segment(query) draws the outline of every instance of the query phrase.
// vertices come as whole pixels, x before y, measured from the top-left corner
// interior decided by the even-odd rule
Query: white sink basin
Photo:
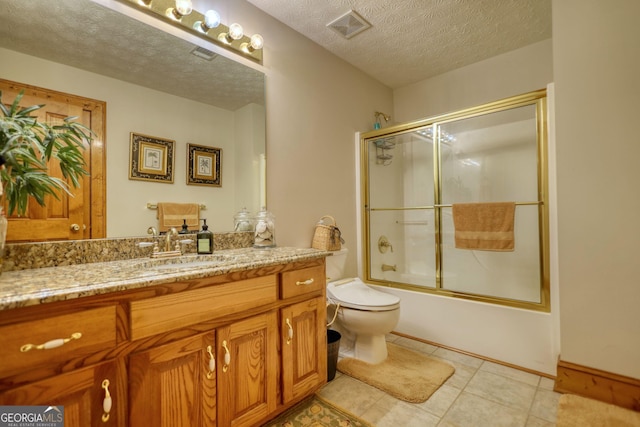
[[[215,261],[203,261],[183,262],[167,263],[160,265],[156,265],[149,268],[155,270],[183,269],[197,268],[206,267],[212,267],[220,264],[220,261]]]
[[[137,267],[151,271],[181,270],[190,269],[210,268],[226,264],[231,264],[236,263],[242,260],[246,260],[246,257],[240,256],[236,254],[212,254],[210,255],[186,255],[174,258],[160,259],[152,259],[145,262]]]

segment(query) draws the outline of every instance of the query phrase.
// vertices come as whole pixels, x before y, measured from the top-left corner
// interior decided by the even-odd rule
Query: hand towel
[[[514,251],[514,228],[515,202],[500,202],[498,203],[478,203],[456,204],[452,205],[454,227],[455,231],[455,247],[459,249],[465,249],[495,251]]]
[[[179,231],[183,224],[185,219],[190,231],[195,231],[199,230],[199,212],[200,208],[199,204],[191,203],[168,203],[164,202],[156,204],[158,211],[157,215],[159,223],[159,231],[166,231],[172,227],[174,227]]]

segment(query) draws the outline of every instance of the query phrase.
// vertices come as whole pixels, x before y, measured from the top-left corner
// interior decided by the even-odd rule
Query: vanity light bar
[[[153,16],[189,32],[208,41],[261,63],[263,59],[263,41],[261,36],[257,34],[250,37],[243,34],[241,26],[234,23],[228,27],[219,22],[219,15],[212,11],[208,11],[203,14],[194,9],[190,10],[188,14],[183,14],[185,10],[178,10],[176,0],[118,0]],[[237,32],[240,27],[240,33]]]

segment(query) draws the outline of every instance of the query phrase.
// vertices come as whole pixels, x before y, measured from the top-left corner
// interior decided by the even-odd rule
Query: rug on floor
[[[455,371],[453,366],[445,362],[391,343],[387,343],[388,355],[387,359],[381,363],[373,365],[353,358],[342,358],[337,365],[337,369],[341,372],[355,378],[381,390],[401,400],[413,403],[419,403],[427,400]]]
[[[333,405],[318,396],[314,395],[284,413],[274,420],[267,423],[262,427],[373,427],[369,424],[344,410]]]
[[[607,403],[570,394],[564,394],[559,399],[556,423],[557,427],[640,427],[640,413]]]

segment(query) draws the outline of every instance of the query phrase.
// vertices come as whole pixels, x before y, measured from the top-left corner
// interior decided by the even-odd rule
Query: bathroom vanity
[[[274,417],[311,394],[326,382],[327,370],[326,353],[325,252],[309,249],[279,248],[259,250],[245,248],[218,252],[207,256],[190,255],[168,260],[139,259],[5,272],[0,277],[0,361],[0,405],[64,405],[65,426],[256,426]]]

